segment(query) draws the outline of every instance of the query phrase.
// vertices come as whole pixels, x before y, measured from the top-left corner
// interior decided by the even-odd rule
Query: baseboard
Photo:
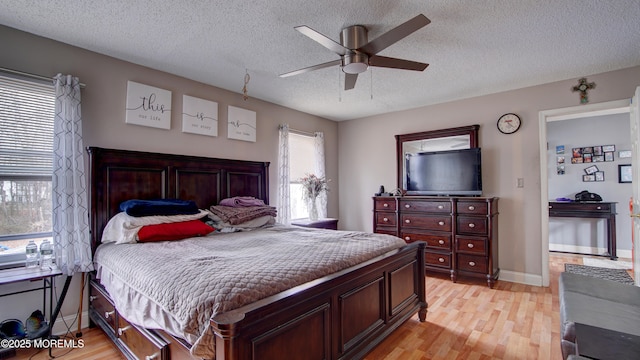
[[[52,334],[60,336],[65,334],[69,331],[71,334],[75,335],[78,328],[77,323],[76,314],[73,314],[62,317],[58,317],[53,327]],[[82,313],[82,320],[81,329],[89,327],[89,315],[87,310]],[[68,325],[71,328],[67,329]]]
[[[549,250],[552,251],[575,253],[589,255],[599,255],[607,253],[607,248],[581,246],[561,244],[555,244],[549,243]],[[632,258],[632,250],[626,250],[616,249],[616,255],[620,258]]]
[[[506,281],[515,283],[519,283],[527,285],[538,286],[542,286],[542,279],[541,275],[537,275],[512,271],[508,271],[501,269],[499,279],[501,281]]]

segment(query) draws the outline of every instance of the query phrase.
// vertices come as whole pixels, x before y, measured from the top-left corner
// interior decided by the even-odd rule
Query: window
[[[25,246],[31,238],[38,243],[43,239],[51,236],[52,228],[51,177],[52,173],[53,133],[55,105],[55,93],[53,85],[0,75],[0,141],[0,266],[25,261]]]
[[[316,155],[314,149],[314,137],[290,132],[289,137],[290,176],[290,191],[291,213],[291,219],[300,219],[308,217],[307,205],[304,200],[302,186],[298,180],[308,174],[315,173]]]

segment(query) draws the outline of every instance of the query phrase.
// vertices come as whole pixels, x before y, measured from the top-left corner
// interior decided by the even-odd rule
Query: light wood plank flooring
[[[550,288],[545,288],[498,281],[494,289],[490,289],[481,281],[462,278],[455,285],[444,275],[429,275],[426,282],[427,298],[429,309],[426,323],[420,323],[415,317],[406,322],[365,358],[369,360],[384,359],[388,360],[427,359],[561,359],[559,332],[558,276],[564,269],[564,263],[582,264],[582,257],[577,255],[551,253],[550,258]],[[68,360],[93,359],[123,359],[105,335],[99,329],[83,329],[85,347],[81,349],[53,349],[53,356]],[[21,351],[15,359],[49,359],[48,351]]]

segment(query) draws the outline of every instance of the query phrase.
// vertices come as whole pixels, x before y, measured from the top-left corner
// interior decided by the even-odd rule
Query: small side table
[[[47,319],[47,290],[49,290],[49,311],[53,313],[53,278],[56,276],[62,275],[62,272],[57,268],[50,270],[42,270],[38,267],[32,268],[19,267],[19,268],[4,269],[0,271],[0,286],[7,284],[28,281],[33,282],[42,280],[42,286],[25,290],[8,293],[3,293],[0,287],[0,297],[1,297],[42,290],[43,292],[43,307],[42,311],[45,318],[49,322],[50,319]],[[49,324],[50,328],[54,324]]]
[[[330,218],[323,218],[313,221],[308,219],[296,220],[292,222],[292,225],[310,228],[326,229],[333,230],[337,230],[338,219]]]
[[[588,358],[606,360],[637,360],[640,353],[640,336],[629,334],[580,323],[575,323],[576,351],[578,355]]]

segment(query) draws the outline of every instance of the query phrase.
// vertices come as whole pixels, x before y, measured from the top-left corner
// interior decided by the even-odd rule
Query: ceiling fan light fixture
[[[347,54],[342,57],[342,71],[348,74],[358,74],[364,72],[368,69],[368,56],[363,53],[356,52]]]

